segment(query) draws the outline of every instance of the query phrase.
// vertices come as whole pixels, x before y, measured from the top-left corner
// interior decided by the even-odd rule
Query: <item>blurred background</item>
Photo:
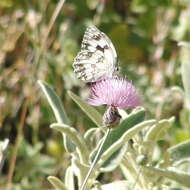
[[[5,155],[6,159],[0,175],[0,189],[7,190],[18,190],[53,189],[46,179],[47,175],[55,175],[63,179],[65,170],[69,161],[69,156],[64,150],[61,135],[49,128],[49,125],[55,121],[53,113],[37,83],[39,79],[45,81],[52,86],[60,97],[73,126],[82,133],[87,129],[95,126],[90,120],[67,95],[67,90],[71,90],[83,98],[87,98],[87,86],[76,78],[72,69],[73,60],[79,50],[84,31],[89,24],[93,24],[110,37],[117,51],[119,64],[121,68],[121,75],[131,79],[141,94],[143,105],[147,111],[146,118],[168,118],[174,115],[176,119],[165,140],[164,146],[170,146],[190,138],[190,112],[184,96],[181,65],[184,59],[189,59],[188,51],[178,45],[188,42],[190,38],[190,0],[154,0],[150,1],[142,0],[69,0],[62,1],[54,0],[0,0],[0,141],[8,138],[10,143]],[[104,107],[100,107],[98,111],[103,112]]]

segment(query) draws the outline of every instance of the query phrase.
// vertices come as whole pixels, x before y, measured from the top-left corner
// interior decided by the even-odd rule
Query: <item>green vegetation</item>
[[[142,108],[121,113],[123,119],[118,127],[112,131],[103,150],[102,155],[87,187],[95,184],[97,177],[103,190],[111,189],[112,183],[117,181],[117,189],[125,188],[129,190],[140,187],[148,190],[153,188],[168,189],[177,188],[181,190],[189,189],[190,143],[190,41],[190,0],[133,0],[129,1],[125,0],[44,0],[40,1],[32,0],[0,0],[0,161],[2,165],[0,172],[0,189],[11,190],[39,190],[52,189],[53,186],[60,190],[76,190],[82,183],[96,152],[104,131],[100,129],[102,116],[106,106],[94,107],[85,104],[88,94],[89,86],[76,78],[72,65],[74,59],[80,49],[81,41],[86,27],[91,24],[95,25],[110,37],[116,49],[122,76],[126,76],[137,88],[142,99]],[[132,138],[135,149],[125,147],[125,142]],[[9,144],[7,148],[3,143],[5,139],[9,139]],[[77,168],[77,172],[73,172],[73,168]]]

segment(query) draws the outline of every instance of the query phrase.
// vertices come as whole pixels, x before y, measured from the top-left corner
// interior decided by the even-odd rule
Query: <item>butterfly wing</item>
[[[94,26],[87,28],[84,35],[81,47],[81,50],[76,57],[73,64],[74,71],[79,79],[80,79],[86,82],[95,82],[100,80],[104,78],[111,77],[114,73],[116,69],[116,64],[117,56],[116,51],[111,41],[104,33],[100,31]]]

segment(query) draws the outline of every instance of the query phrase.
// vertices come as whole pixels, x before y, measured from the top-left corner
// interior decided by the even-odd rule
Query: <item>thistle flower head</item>
[[[108,78],[91,84],[91,94],[89,100],[88,98],[88,103],[95,106],[103,105],[104,104],[116,107],[116,108],[125,109],[133,108],[139,105],[140,103],[140,99],[137,93],[135,88],[132,83],[124,78],[120,77],[116,76],[118,77]]]

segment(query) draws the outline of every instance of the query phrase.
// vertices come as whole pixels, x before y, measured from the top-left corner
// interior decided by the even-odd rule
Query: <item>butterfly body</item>
[[[103,79],[108,77],[112,77],[115,73],[117,69],[116,65],[117,63],[117,56],[116,51],[111,41],[104,33],[99,30],[94,26],[91,26],[86,29],[84,36],[82,41],[81,50],[77,55],[75,59],[73,64],[74,72],[75,72],[77,77],[85,82],[95,82]]]

